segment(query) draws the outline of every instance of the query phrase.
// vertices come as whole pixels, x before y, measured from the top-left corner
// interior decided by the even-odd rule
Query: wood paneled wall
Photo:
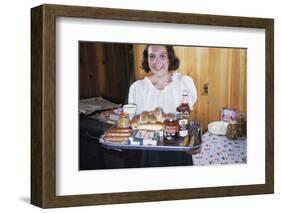
[[[79,42],[79,89],[80,99],[101,96],[109,100],[119,104],[123,104],[127,103],[129,86],[134,80],[134,75],[132,45],[128,44],[95,42]]]
[[[220,110],[224,107],[229,107],[237,109],[246,113],[247,104],[246,65],[246,49],[228,48],[189,47],[174,46],[175,51],[180,60],[180,66],[178,70],[181,73],[188,75],[192,77],[196,86],[198,95],[198,99],[191,116],[191,119],[199,121],[202,125],[205,131],[209,122],[220,120]],[[135,75],[136,79],[141,79],[147,75],[144,71],[140,69],[142,55],[145,45],[134,45],[135,71]],[[205,92],[204,87],[208,87],[208,93]]]

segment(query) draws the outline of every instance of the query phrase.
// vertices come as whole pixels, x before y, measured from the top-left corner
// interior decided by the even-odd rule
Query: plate
[[[226,133],[227,127],[229,123],[224,121],[214,121],[216,122],[209,123],[208,126],[208,131],[213,134],[218,135],[226,135]]]

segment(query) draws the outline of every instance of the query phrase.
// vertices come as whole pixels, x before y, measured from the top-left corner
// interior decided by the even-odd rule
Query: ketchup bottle
[[[179,112],[178,122],[179,126],[179,135],[180,137],[184,137],[188,136],[188,126],[189,122],[190,108],[188,102],[188,94],[186,90],[184,91],[183,92],[181,98],[181,105],[176,108],[177,112]]]

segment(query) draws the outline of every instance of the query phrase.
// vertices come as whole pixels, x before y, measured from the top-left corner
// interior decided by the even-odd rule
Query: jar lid
[[[189,111],[189,105],[187,104],[183,104],[185,105],[181,105],[176,108],[177,112],[185,111],[185,110]]]
[[[167,116],[165,120],[171,122],[178,120],[177,119],[175,115],[171,114],[168,115],[170,116]]]

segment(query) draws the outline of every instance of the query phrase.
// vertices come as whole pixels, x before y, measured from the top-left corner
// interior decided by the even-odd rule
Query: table
[[[225,164],[232,164],[247,163],[247,144],[246,137],[242,137],[235,140],[229,140],[224,136],[220,136],[212,134],[208,132],[202,136],[203,142],[201,146],[201,152],[192,156],[194,165],[202,165]]]

